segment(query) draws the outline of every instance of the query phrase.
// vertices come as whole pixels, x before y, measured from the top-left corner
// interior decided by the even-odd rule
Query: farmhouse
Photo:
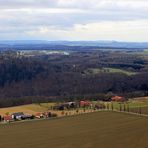
[[[92,105],[90,101],[80,101],[80,107],[88,107]]]
[[[75,102],[67,102],[63,104],[65,108],[69,109],[72,108],[76,108],[77,107],[77,103]]]
[[[44,114],[39,112],[37,113],[36,113],[35,117],[40,119],[41,118],[45,117],[42,115]]]
[[[53,107],[54,110],[62,110],[69,109],[73,109],[77,107],[77,103],[75,102],[68,102],[60,104],[59,104]]]
[[[17,112],[19,113],[14,113],[11,115],[14,120],[22,120],[29,119],[33,119],[33,115],[25,114],[22,112]]]
[[[13,119],[11,115],[7,115],[5,116],[4,117],[4,121],[7,122],[13,121]]]
[[[16,112],[18,113],[13,113],[12,116],[13,119],[16,120],[21,120],[22,118],[23,116],[24,118],[24,113],[22,112]]]
[[[124,97],[120,96],[115,96],[111,98],[112,101],[121,102],[122,102],[126,99]]]

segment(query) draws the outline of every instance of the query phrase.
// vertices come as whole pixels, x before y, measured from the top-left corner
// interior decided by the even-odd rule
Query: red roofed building
[[[7,122],[13,121],[12,116],[8,115],[6,116],[4,116],[4,121]]]
[[[91,106],[91,102],[89,101],[80,101],[80,106],[83,107]]]
[[[115,96],[111,98],[112,101],[121,102],[122,102],[126,99],[123,97],[119,96]]]
[[[43,113],[36,113],[35,117],[38,118],[43,118]]]

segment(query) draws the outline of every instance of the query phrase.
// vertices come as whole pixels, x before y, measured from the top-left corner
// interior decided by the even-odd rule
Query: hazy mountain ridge
[[[94,48],[92,47],[103,48],[121,48],[138,49],[144,49],[148,48],[148,42],[127,42],[109,41],[55,41],[37,40],[9,40],[7,41],[3,40],[5,41],[0,41],[0,50],[11,49],[26,49],[30,47],[30,46],[34,48],[40,49],[45,48],[43,49],[58,47],[69,47],[78,46],[84,48],[82,47],[87,47]]]

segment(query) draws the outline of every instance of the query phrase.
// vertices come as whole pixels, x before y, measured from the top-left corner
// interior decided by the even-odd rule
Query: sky
[[[114,40],[118,41],[139,42],[148,42],[148,0],[0,0],[0,40],[72,40],[76,41],[83,40]]]

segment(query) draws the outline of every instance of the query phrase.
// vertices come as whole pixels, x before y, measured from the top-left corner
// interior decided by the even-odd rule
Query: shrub
[[[52,117],[56,117],[59,116],[55,113],[52,113],[51,116]]]

